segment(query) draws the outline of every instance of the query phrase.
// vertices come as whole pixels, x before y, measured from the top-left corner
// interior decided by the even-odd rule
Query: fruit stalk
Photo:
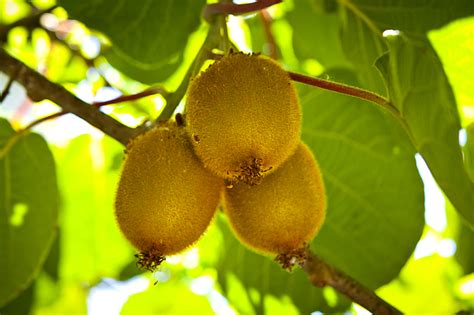
[[[322,79],[321,78],[311,77],[304,75],[292,72],[288,72],[291,79],[295,81],[340,93],[356,97],[361,99],[366,100],[381,106],[396,116],[400,116],[398,109],[392,105],[388,99],[373,92],[359,88],[340,83]]]
[[[378,296],[373,292],[347,275],[326,263],[322,259],[315,255],[308,249],[306,252],[305,258],[301,264],[302,269],[307,273],[312,284],[317,287],[323,287],[327,285],[331,286],[339,292],[345,295],[353,301],[375,314],[385,315],[402,314],[402,312],[394,307]]]

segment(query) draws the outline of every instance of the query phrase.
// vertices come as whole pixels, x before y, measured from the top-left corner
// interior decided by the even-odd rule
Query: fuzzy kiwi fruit
[[[231,226],[239,239],[251,249],[265,254],[282,255],[290,253],[296,253],[304,248],[313,238],[321,226],[325,218],[326,200],[324,185],[318,165],[311,152],[304,144],[300,144],[295,152],[278,170],[263,178],[260,184],[256,186],[250,186],[242,184],[236,184],[232,189],[226,189],[224,196],[224,207]]]
[[[190,136],[196,152],[206,167],[219,176],[231,181],[242,181],[252,185],[258,183],[263,176],[278,168],[295,150],[299,142],[301,123],[301,112],[295,88],[286,72],[274,61],[261,56],[238,53],[230,53],[214,63],[205,71],[192,80],[189,87],[186,107]]]
[[[165,256],[175,254],[185,249],[195,243],[205,231],[213,217],[219,202],[222,180],[212,174],[203,167],[201,162],[195,155],[184,128],[169,123],[155,128],[131,141],[127,148],[127,152],[117,191],[115,204],[116,216],[120,228],[126,237],[140,252],[137,256],[141,266],[153,271],[161,262]]]

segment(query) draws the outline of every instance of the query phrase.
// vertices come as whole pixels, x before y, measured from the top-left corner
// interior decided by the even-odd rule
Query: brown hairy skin
[[[300,144],[295,153],[276,171],[262,179],[261,183],[256,186],[249,186],[241,183],[235,184],[232,188],[224,190],[224,208],[231,226],[241,242],[257,252],[274,255],[279,255],[278,260],[285,268],[290,269],[292,264],[296,263],[304,248],[314,237],[320,228],[325,219],[326,199],[324,186],[319,167],[313,155],[306,145]]]
[[[117,221],[126,238],[141,252],[137,256],[139,265],[150,270],[156,269],[166,256],[178,253],[195,243],[205,231],[215,214],[223,184],[221,179],[213,175],[205,169],[194,153],[185,130],[171,123],[151,130],[133,140],[127,148],[127,153],[116,195],[115,208]]]
[[[258,184],[262,178],[278,168],[295,150],[299,142],[301,123],[301,112],[296,91],[288,74],[274,61],[261,56],[238,53],[231,53],[213,64],[208,69],[192,80],[188,93],[187,104],[187,119],[191,141],[197,154],[201,159],[206,167],[217,175],[233,182],[243,181],[251,185]]]

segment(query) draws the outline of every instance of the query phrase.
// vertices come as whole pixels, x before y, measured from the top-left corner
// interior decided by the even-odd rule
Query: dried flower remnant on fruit
[[[204,166],[219,176],[234,181],[241,181],[252,185],[258,184],[261,178],[276,170],[295,150],[299,142],[301,123],[301,112],[296,92],[288,74],[274,61],[262,56],[231,53],[212,64],[208,69],[192,80],[188,93],[187,104],[187,121],[193,145]]]
[[[293,267],[296,265],[302,265],[306,261],[307,255],[306,253],[307,249],[307,245],[303,243],[303,246],[294,250],[284,253],[280,254],[276,256],[275,261],[280,264],[282,268],[288,271],[292,271]]]
[[[153,249],[147,251],[143,251],[134,255],[137,259],[137,264],[139,267],[147,270],[153,272],[160,266],[162,262],[166,260],[166,259],[162,254],[161,252]]]

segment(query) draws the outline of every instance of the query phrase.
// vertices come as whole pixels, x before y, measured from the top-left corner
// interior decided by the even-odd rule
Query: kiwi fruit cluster
[[[311,151],[300,141],[301,111],[295,88],[286,72],[274,61],[259,55],[238,53],[229,53],[193,79],[188,90],[185,115],[176,117],[176,121],[161,124],[134,139],[127,147],[127,152],[117,192],[115,206],[118,224],[125,236],[140,252],[137,256],[140,265],[152,271],[168,256],[178,253],[194,244],[207,229],[220,203],[238,239],[250,248],[262,254],[277,255],[285,268],[289,266],[289,261],[302,254],[323,223],[325,217],[326,201],[324,185],[319,167]]]

